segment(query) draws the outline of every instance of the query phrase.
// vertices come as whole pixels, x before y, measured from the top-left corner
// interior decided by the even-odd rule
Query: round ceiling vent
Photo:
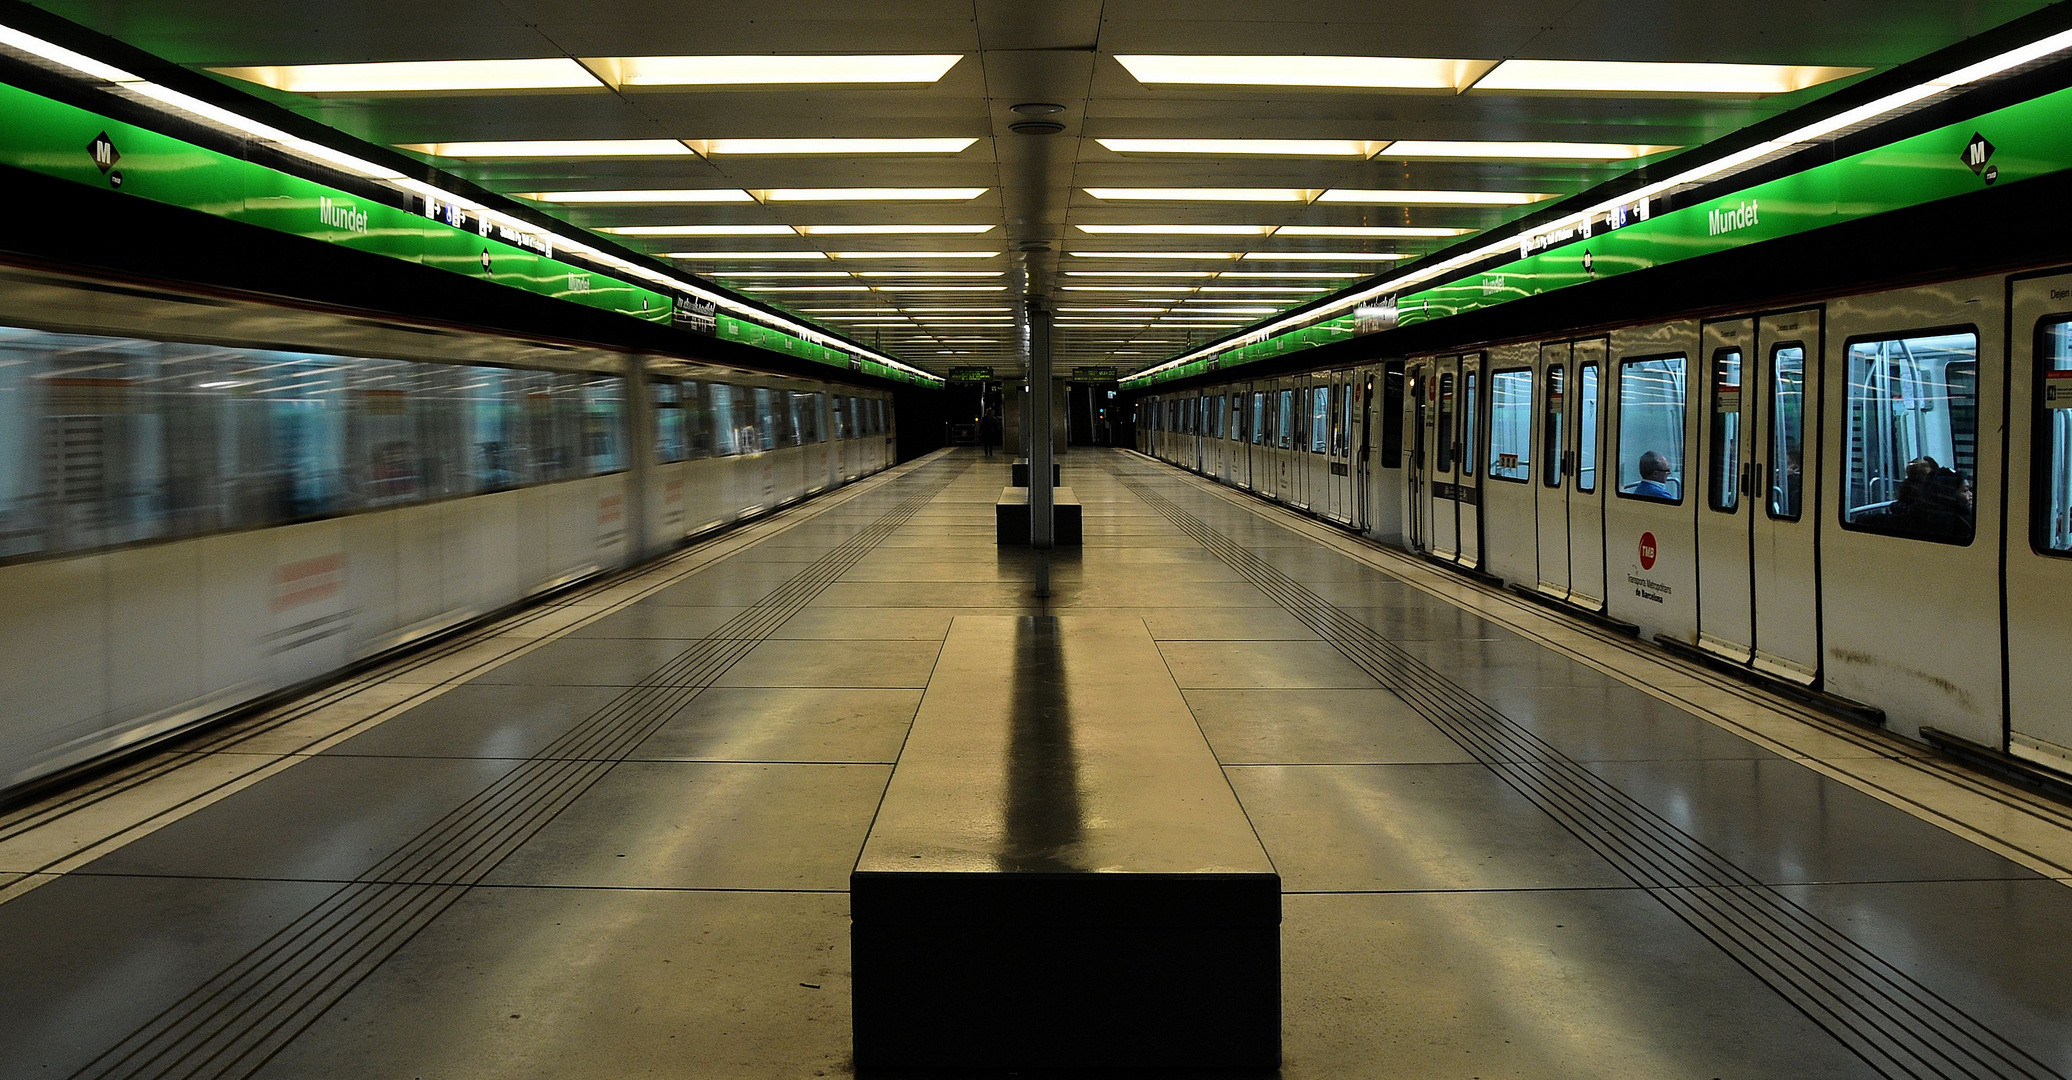
[[[1046,252],[1051,250],[1051,245],[1048,241],[1040,240],[1024,240],[1017,243],[1016,250],[1024,252]]]
[[[1065,111],[1065,107],[1061,104],[1042,102],[1031,102],[1018,104],[1011,106],[1011,111],[1018,114],[1036,116],[1051,115]]]
[[[1015,133],[1037,135],[1055,134],[1063,131],[1066,125],[1054,120],[1039,119],[1015,121],[1009,124],[1009,130]]]

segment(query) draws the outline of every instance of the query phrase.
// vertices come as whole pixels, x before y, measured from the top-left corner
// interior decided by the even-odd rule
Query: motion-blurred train
[[[630,565],[693,536],[880,471],[895,462],[895,420],[887,391],[479,332],[422,326],[13,268],[0,272],[0,691],[0,791],[175,731],[592,575]]]
[[[2072,770],[2072,715],[2050,674],[2072,645],[2072,268],[1814,298],[1813,302],[1608,327],[1595,333],[1467,343],[1448,351],[1278,377],[1160,392],[1138,399],[1138,450],[1599,619],[1759,679],[1881,709],[1888,728],[1911,737],[1964,739],[2057,770]]]

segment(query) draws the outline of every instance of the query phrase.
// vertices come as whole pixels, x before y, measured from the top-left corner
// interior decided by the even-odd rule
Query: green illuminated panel
[[[1991,160],[2001,184],[2053,174],[2072,167],[2072,90],[2063,90],[1591,237],[1575,240],[1468,277],[1403,295],[1397,300],[1400,325],[1424,323],[1598,280],[1804,233],[1838,223],[1862,219],[1980,190],[1988,181],[1965,162],[1965,148],[1979,135],[1995,147]],[[1352,319],[1345,317],[1227,349],[1200,361],[1127,381],[1130,386],[1145,386],[1211,370],[1222,370],[1351,337]]]
[[[0,164],[353,249],[490,281],[501,285],[666,326],[672,317],[672,301],[668,295],[389,204],[370,200],[0,83]],[[768,350],[853,371],[849,354],[746,320],[720,318],[735,330],[719,335]],[[920,383],[921,376],[875,363],[864,368],[887,378]],[[112,144],[114,156],[105,169],[95,155],[96,143]]]

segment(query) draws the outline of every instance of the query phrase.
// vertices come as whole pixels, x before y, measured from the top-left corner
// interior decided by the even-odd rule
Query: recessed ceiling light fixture
[[[1251,285],[1249,286],[1204,286],[1199,290],[1204,293],[1281,293],[1308,294],[1318,291],[1318,287],[1291,286]],[[1346,275],[1353,278],[1359,275]]]
[[[660,189],[656,190],[621,190],[529,192],[517,193],[516,197],[530,200],[566,204],[684,204],[754,202],[754,198],[747,191],[739,189]]]
[[[856,271],[858,275],[865,278],[989,278],[1003,276],[1006,271],[998,270],[878,270],[874,271]]]
[[[1190,224],[1156,225],[1123,224],[1119,225],[1094,224],[1075,225],[1078,230],[1092,235],[1115,234],[1177,235],[1240,235],[1261,236],[1273,233],[1276,226],[1267,225]]]
[[[705,156],[775,156],[847,154],[952,154],[961,152],[975,143],[977,138],[726,138],[722,139],[684,140],[687,146]]]
[[[1376,88],[1454,92],[1473,83],[1496,64],[1487,60],[1301,55],[1119,55],[1115,59],[1143,84],[1298,86],[1345,88]]]
[[[583,62],[617,87],[642,87],[856,83],[932,83],[938,81],[963,58],[961,54],[866,54],[862,55],[709,55],[585,58]]]
[[[881,188],[763,189],[755,193],[766,202],[831,201],[883,202],[888,201],[969,201],[987,192],[989,188]]]
[[[816,251],[707,251],[666,253],[665,257],[690,261],[724,261],[737,262],[823,260],[828,257],[824,253]]]
[[[850,278],[850,272],[844,271],[717,271],[714,276],[726,279],[758,280],[765,279],[799,279]]]
[[[1282,261],[1388,262],[1409,259],[1412,255],[1399,253],[1325,252],[1249,252],[1242,257],[1247,260]]]
[[[1336,280],[1353,279],[1363,276],[1356,273],[1320,271],[1314,272],[1290,271],[1234,271],[1223,271],[1216,276],[1220,279],[1297,279]]]
[[[702,224],[698,225],[670,225],[601,227],[598,231],[615,235],[664,237],[689,236],[745,236],[796,235],[792,226],[779,224]]]
[[[1263,188],[1090,188],[1081,189],[1095,199],[1107,201],[1272,202],[1310,202],[1322,192],[1318,189]]]
[[[1494,206],[1523,205],[1555,197],[1551,194],[1536,193],[1387,189],[1328,189],[1315,200],[1322,203],[1345,203],[1367,205]]]
[[[906,285],[877,285],[872,287],[878,292],[1002,292],[1007,290],[1007,285],[934,285],[908,284]]]
[[[548,158],[688,156],[693,152],[682,141],[669,139],[589,139],[585,140],[519,140],[402,144],[400,148],[438,157],[461,159],[506,158]]]
[[[758,293],[824,293],[869,291],[864,285],[801,285],[799,286],[779,286],[757,287],[752,290]]]
[[[914,259],[979,259],[1000,257],[1005,253],[996,251],[968,251],[843,251],[831,253],[834,258],[853,260]]]
[[[1359,237],[1370,238],[1442,238],[1463,235],[1476,230],[1461,228],[1379,226],[1329,226],[1291,225],[1281,227],[1275,235],[1292,236]]]
[[[877,224],[829,224],[825,225],[800,225],[795,227],[799,233],[810,235],[928,235],[936,234],[979,235],[988,233],[999,227],[994,224],[925,224],[903,225]]]
[[[1173,294],[1193,291],[1191,286],[1166,286],[1160,285],[1138,286],[1110,285],[1067,285],[1060,287],[1065,291],[1090,292],[1120,292],[1146,294]]]
[[[1143,139],[1104,138],[1094,140],[1108,150],[1119,153],[1155,153],[1213,155],[1264,155],[1310,157],[1348,157],[1367,158],[1386,145],[1386,141],[1318,139]]]
[[[1739,64],[1727,63],[1682,63],[1515,59],[1504,62],[1472,85],[1473,92],[1537,92],[1618,95],[1716,95],[1758,97],[1792,92],[1871,70],[1863,67]]]
[[[1199,260],[1230,260],[1238,258],[1238,253],[1230,252],[1188,252],[1184,251],[1168,252],[1085,251],[1072,251],[1070,255],[1080,258],[1121,258],[1144,259]]]
[[[1431,158],[1465,160],[1522,160],[1607,161],[1636,159],[1680,148],[1664,145],[1563,142],[1446,141],[1404,140],[1388,144],[1379,156],[1390,158]]]
[[[1106,271],[1075,271],[1064,271],[1065,276],[1071,277],[1130,278],[1206,278],[1215,276],[1217,272],[1212,270],[1168,271],[1134,271],[1128,270]]]
[[[214,73],[292,93],[309,94],[345,94],[558,89],[604,89],[604,82],[574,59],[559,57],[532,59],[421,61],[209,68]]]

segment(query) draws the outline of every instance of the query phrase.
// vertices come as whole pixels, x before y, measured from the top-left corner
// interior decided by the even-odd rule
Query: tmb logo
[[[1640,537],[1638,551],[1641,566],[1643,570],[1651,570],[1657,561],[1658,550],[1656,538],[1652,532],[1644,532]]]

